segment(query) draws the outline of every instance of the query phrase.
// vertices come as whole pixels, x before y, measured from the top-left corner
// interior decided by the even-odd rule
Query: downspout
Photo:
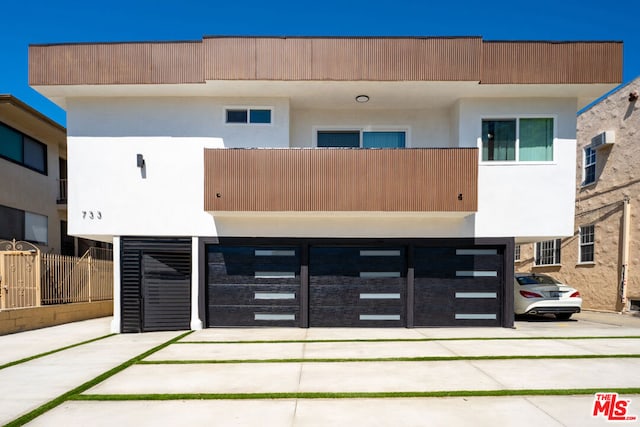
[[[626,195],[623,201],[622,234],[622,246],[621,261],[622,261],[620,277],[620,300],[622,307],[621,312],[626,311],[627,301],[627,278],[629,273],[628,269],[629,261],[630,226],[630,198]]]

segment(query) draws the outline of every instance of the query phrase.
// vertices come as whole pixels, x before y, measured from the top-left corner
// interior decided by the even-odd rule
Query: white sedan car
[[[516,273],[514,283],[514,308],[515,314],[554,314],[557,319],[564,320],[568,320],[573,313],[579,313],[581,310],[582,299],[579,292],[575,289],[559,282],[547,275],[531,273]]]

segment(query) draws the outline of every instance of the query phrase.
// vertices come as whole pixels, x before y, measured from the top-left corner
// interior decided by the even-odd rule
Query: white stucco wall
[[[290,110],[287,99],[230,99],[195,97],[191,98],[112,98],[68,100],[69,230],[71,234],[83,236],[118,235],[235,236],[383,237],[516,237],[522,240],[571,235],[573,227],[575,167],[575,99],[463,99],[446,109],[416,110]],[[536,163],[481,163],[479,167],[479,201],[477,214],[455,215],[444,213],[409,214],[359,213],[276,214],[253,214],[212,216],[203,209],[203,149],[230,147],[314,147],[314,127],[357,126],[366,129],[407,128],[409,147],[479,147],[482,118],[528,116],[554,117],[556,128],[553,161]],[[273,125],[228,125],[224,123],[224,107],[257,106],[273,107]],[[136,165],[136,154],[143,154],[146,164],[146,177]]]
[[[291,147],[316,147],[315,132],[318,128],[322,129],[387,130],[407,130],[406,146],[411,148],[424,147],[447,147],[454,146],[449,134],[450,128],[450,111],[444,109],[394,110],[363,109],[359,110],[309,110],[291,109]]]
[[[478,211],[476,215],[475,232],[478,237],[489,237],[515,236],[522,241],[543,239],[573,235],[576,132],[576,99],[464,99],[459,102],[459,124],[460,146],[481,147],[481,123],[483,118],[542,117],[553,117],[555,125],[554,153],[552,162],[480,162],[478,180]]]

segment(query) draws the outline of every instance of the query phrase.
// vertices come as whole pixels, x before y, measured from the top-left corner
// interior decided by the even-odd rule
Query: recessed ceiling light
[[[355,97],[356,102],[361,103],[365,103],[369,101],[369,96],[365,95],[359,95]]]

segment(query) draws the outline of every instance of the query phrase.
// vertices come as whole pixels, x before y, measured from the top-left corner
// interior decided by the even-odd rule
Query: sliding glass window
[[[523,162],[536,161],[553,161],[554,118],[521,118],[519,119],[490,119],[482,120],[482,161],[519,161]]]
[[[320,147],[365,148],[404,148],[406,145],[406,131],[372,131],[350,130],[337,131],[331,130],[323,130],[317,132],[317,146]]]

